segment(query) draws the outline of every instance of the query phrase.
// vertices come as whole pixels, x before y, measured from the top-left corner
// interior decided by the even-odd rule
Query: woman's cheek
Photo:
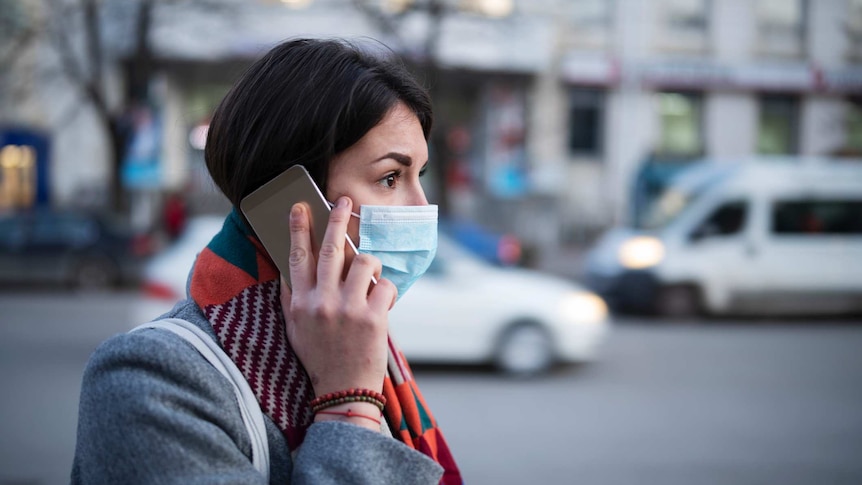
[[[360,223],[359,219],[355,217],[351,217],[348,226],[347,232],[349,236],[358,249],[359,243],[359,229]],[[358,214],[360,212],[356,206],[354,212]]]
[[[348,228],[347,233],[357,250],[359,246],[359,218],[352,217],[348,224]],[[343,277],[345,277],[355,255],[354,251],[347,242],[345,245],[345,261]]]

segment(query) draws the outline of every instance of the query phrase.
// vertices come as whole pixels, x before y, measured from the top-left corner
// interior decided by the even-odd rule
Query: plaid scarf
[[[313,419],[310,404],[314,394],[310,380],[286,337],[285,323],[279,296],[279,272],[259,242],[235,210],[227,218],[222,229],[198,256],[191,278],[190,295],[212,324],[221,345],[244,375],[263,409],[283,433],[292,452],[299,448]],[[392,435],[408,446],[427,455],[439,463],[445,471],[440,484],[462,484],[460,473],[441,433],[413,378],[406,360],[390,338],[389,347],[388,371],[384,380],[383,393],[387,399],[384,415]]]

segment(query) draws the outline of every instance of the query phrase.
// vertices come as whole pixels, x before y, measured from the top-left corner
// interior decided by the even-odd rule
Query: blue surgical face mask
[[[396,284],[399,300],[415,281],[425,273],[435,256],[437,247],[437,225],[438,209],[437,205],[416,206],[376,206],[362,205],[358,216],[360,220],[358,252],[374,255],[382,262],[382,276]]]

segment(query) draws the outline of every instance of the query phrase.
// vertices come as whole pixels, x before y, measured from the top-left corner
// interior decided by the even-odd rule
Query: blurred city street
[[[308,121],[324,111],[289,104],[293,81],[323,86],[313,69],[293,69],[281,88],[254,92],[271,98],[248,116],[279,130],[273,134],[245,121],[224,129],[238,80],[272,49],[289,39],[344,38],[375,61],[392,58],[429,91],[435,122],[418,141],[423,198],[393,197],[439,205],[438,236],[430,269],[390,313],[389,330],[411,362],[426,359],[415,373],[469,484],[861,484],[862,475],[862,0],[146,0],[0,1],[0,485],[68,484],[74,451],[81,377],[88,357],[100,342],[164,311],[185,295],[193,260],[223,227],[225,215],[241,206],[218,179],[223,172],[247,195],[290,165],[307,164],[326,198],[349,195],[361,213],[363,191],[339,190],[331,172],[347,151],[378,138],[358,97],[309,95],[303,100],[330,102],[341,114]],[[351,177],[374,188],[414,187],[401,136],[367,159],[397,164],[373,177]],[[365,92],[366,76],[351,76],[356,85],[343,93]],[[462,364],[490,361],[505,372]],[[399,98],[382,119],[400,110],[405,99]],[[250,262],[271,256],[260,248]]]
[[[419,381],[470,484],[721,484],[812,483],[849,484],[862,482],[862,407],[862,352],[862,322],[841,320],[779,320],[680,322],[623,319],[616,322],[598,363],[559,369],[548,376],[532,380],[509,379],[484,369],[453,367],[422,367],[415,369]],[[82,294],[41,291],[24,293],[6,291],[0,295],[0,437],[0,485],[67,483],[74,447],[77,403],[82,369],[90,352],[102,339],[129,328],[127,311],[137,294],[130,292]]]

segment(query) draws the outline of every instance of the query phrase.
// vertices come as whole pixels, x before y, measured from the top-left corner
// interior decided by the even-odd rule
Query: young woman
[[[235,207],[218,235],[200,252],[189,279],[189,296],[164,317],[188,320],[218,342],[248,382],[265,416],[266,436],[270,457],[269,483],[462,483],[456,464],[402,357],[387,336],[388,312],[401,292],[427,268],[428,251],[401,268],[387,259],[387,248],[366,250],[370,232],[379,229],[390,244],[429,230],[417,232],[401,223],[375,228],[369,215],[392,212],[427,212],[427,201],[419,181],[428,161],[427,140],[433,117],[427,94],[400,64],[342,41],[301,39],[282,43],[256,62],[229,92],[213,115],[206,147],[206,162],[214,181]],[[73,483],[266,483],[264,475],[254,468],[251,441],[230,383],[190,345],[167,330],[147,329],[116,336],[99,347],[90,360],[83,380]],[[303,203],[288,208],[291,234],[290,288],[237,208],[244,197],[294,164],[302,164],[334,205],[319,253],[311,251],[309,210]],[[359,256],[345,251],[345,234],[360,245]],[[436,244],[436,239],[425,237],[425,247]]]

